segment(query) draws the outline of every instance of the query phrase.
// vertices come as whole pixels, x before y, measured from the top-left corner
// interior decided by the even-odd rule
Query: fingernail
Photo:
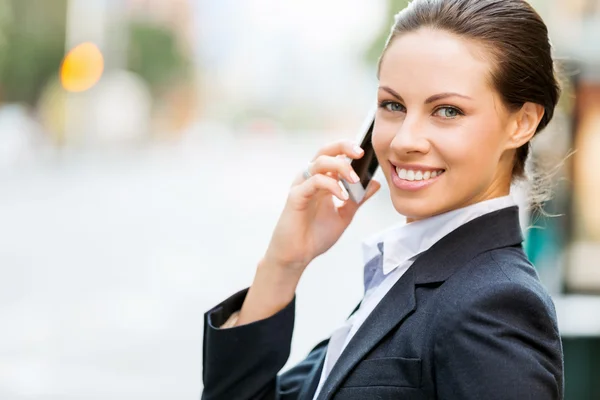
[[[344,200],[348,200],[349,199],[349,195],[346,189],[344,188],[342,188],[342,197]]]
[[[352,170],[350,174],[351,182],[354,183],[358,183],[360,180],[359,176],[353,171]]]
[[[363,150],[360,146],[356,145],[354,145],[353,150],[356,154],[360,154],[364,151]]]

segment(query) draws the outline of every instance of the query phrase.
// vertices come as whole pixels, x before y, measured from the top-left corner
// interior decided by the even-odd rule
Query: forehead
[[[401,91],[402,95],[410,93],[419,94],[425,97],[435,93],[444,92],[456,92],[467,95],[474,96],[482,92],[488,92],[492,89],[489,83],[489,77],[491,65],[482,46],[474,42],[443,31],[426,28],[422,28],[416,31],[403,34],[395,38],[387,49],[382,59],[379,74],[381,85],[386,85]]]

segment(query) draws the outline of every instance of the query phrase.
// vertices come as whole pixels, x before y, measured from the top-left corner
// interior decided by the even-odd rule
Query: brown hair
[[[536,11],[524,0],[414,0],[406,8],[396,15],[395,22],[381,57],[395,37],[425,27],[442,30],[481,43],[489,52],[494,68],[491,72],[491,83],[500,95],[506,107],[512,111],[519,110],[527,101],[544,106],[544,115],[536,130],[536,134],[545,128],[552,118],[560,95],[560,86],[556,77],[547,27]],[[530,142],[517,149],[512,174],[513,178],[525,178],[525,166],[530,150]]]

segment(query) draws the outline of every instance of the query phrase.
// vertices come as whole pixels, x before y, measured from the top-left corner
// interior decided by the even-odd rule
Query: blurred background
[[[202,386],[203,313],[236,291],[248,286],[284,203],[291,181],[320,146],[334,139],[354,138],[375,96],[375,66],[396,12],[407,5],[405,0],[306,0],[299,2],[267,0],[0,0],[0,322],[0,399],[198,399]],[[540,0],[531,2],[547,21],[563,74],[565,92],[552,125],[534,142],[535,162],[545,170],[556,168],[554,197],[543,206],[554,218],[523,212],[527,250],[556,303],[565,351],[566,400],[600,399],[600,210],[595,210],[600,192],[600,38],[600,0]],[[314,344],[326,337],[347,317],[362,296],[361,240],[401,219],[390,204],[385,187],[361,210],[339,243],[309,267],[298,289],[296,328],[288,367],[302,359]],[[515,188],[515,197],[525,200],[527,188]],[[338,289],[334,294],[326,290],[334,280]],[[560,164],[572,149],[577,153]]]

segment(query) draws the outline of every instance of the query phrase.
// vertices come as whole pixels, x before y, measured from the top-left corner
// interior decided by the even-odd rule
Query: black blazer
[[[420,256],[381,301],[348,344],[326,380],[318,399],[358,400],[373,399],[458,399],[462,400],[515,399],[553,400],[563,398],[563,355],[553,303],[523,251],[517,207],[510,207],[480,217],[460,227],[442,239]],[[268,399],[289,400],[312,400],[320,377],[328,342],[320,342],[301,363],[282,374],[277,375],[288,359],[294,323],[295,298],[285,309],[268,319],[229,329],[216,329],[235,311],[240,309],[246,294],[244,289],[205,314],[203,357],[204,400]]]

